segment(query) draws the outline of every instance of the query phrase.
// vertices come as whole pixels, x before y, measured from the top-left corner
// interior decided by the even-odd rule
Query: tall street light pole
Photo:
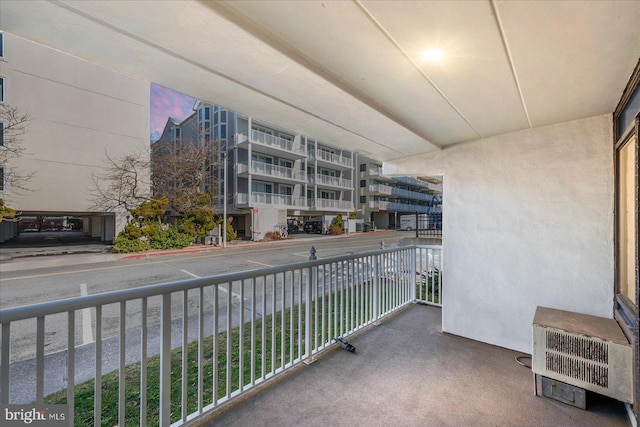
[[[223,247],[226,248],[227,246],[227,154],[226,150],[222,152],[223,166],[223,176],[224,174],[223,181]]]

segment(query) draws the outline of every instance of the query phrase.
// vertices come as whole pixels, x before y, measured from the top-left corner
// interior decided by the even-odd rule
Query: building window
[[[5,97],[5,79],[4,77],[0,77],[0,103],[4,103],[6,98]]]
[[[254,181],[253,183],[252,181],[252,192],[259,193],[269,193],[269,194],[273,193],[273,185],[269,183],[258,182]]]
[[[360,180],[360,186],[361,188],[366,187],[366,180]]]
[[[209,120],[211,117],[211,108],[207,107],[205,107],[204,110],[204,118],[205,120]]]
[[[0,122],[0,147],[4,147],[4,123],[2,122]]]
[[[3,34],[4,33],[0,32],[0,58],[4,58],[4,39]]]
[[[320,194],[320,198],[322,199],[329,200],[337,200],[336,194],[335,192],[325,191],[321,190]]]
[[[5,181],[5,168],[4,166],[0,166],[0,192],[4,192],[6,188]]]
[[[626,331],[631,331],[636,345],[640,339],[640,311],[640,281],[638,275],[640,251],[638,233],[640,229],[640,222],[638,202],[640,173],[638,169],[640,153],[639,147],[640,131],[640,60],[636,66],[613,116],[614,135],[617,137],[614,143],[615,155],[615,181],[616,185],[615,212],[615,317]],[[640,374],[640,368],[636,368],[636,379]]]
[[[635,133],[629,138],[617,149],[616,158],[617,204],[616,218],[617,222],[616,233],[616,239],[617,301],[619,305],[621,314],[625,317],[630,326],[633,327],[633,317],[637,316],[637,284],[636,259],[638,247],[637,188],[637,182],[638,176],[636,167],[638,160],[638,137]]]
[[[360,203],[362,204],[366,204],[366,196],[360,196]]]
[[[358,169],[362,172],[366,171],[367,167],[366,169],[366,164],[360,164],[360,169]]]
[[[290,186],[280,185],[278,190],[279,194],[283,195],[292,196],[293,194],[293,187]]]

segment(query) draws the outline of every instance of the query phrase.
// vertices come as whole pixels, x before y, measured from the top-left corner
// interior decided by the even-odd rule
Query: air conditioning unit
[[[543,307],[537,307],[533,323],[533,337],[532,370],[535,374],[598,393],[615,399],[633,404],[632,349],[631,345],[615,320]]]

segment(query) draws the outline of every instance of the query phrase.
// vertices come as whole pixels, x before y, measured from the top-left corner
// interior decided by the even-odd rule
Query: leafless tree
[[[220,164],[218,157],[218,144],[183,141],[179,144],[168,144],[160,145],[156,142],[152,148],[152,176],[154,197],[167,197],[172,208],[181,213],[188,213],[200,207],[203,193],[208,193],[211,197],[211,204],[207,207],[217,214],[218,204],[218,182],[217,175]]]
[[[134,208],[151,198],[150,167],[149,152],[138,152],[123,155],[118,157],[112,157],[105,153],[105,165],[102,173],[92,175],[93,189],[93,200],[91,208],[106,211],[112,211],[122,208],[129,210]]]
[[[8,166],[1,169],[3,181],[0,184],[6,185],[12,192],[17,193],[30,190],[29,185],[35,173],[22,170],[12,166],[11,162],[24,154],[26,150],[23,145],[23,136],[27,132],[29,124],[31,120],[29,113],[22,113],[18,109],[7,104],[0,104],[0,123],[2,127],[0,134],[0,166]]]

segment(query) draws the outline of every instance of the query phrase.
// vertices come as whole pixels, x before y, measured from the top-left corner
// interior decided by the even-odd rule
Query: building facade
[[[0,195],[8,206],[18,211],[24,217],[72,217],[83,219],[83,232],[109,242],[126,223],[126,210],[108,211],[93,208],[92,177],[104,173],[106,156],[115,159],[130,153],[148,153],[150,112],[149,101],[150,86],[147,82],[121,74],[79,58],[5,32],[0,34],[0,101],[4,107],[12,108],[31,117],[25,133],[20,137],[23,153],[0,167],[1,176]],[[7,178],[8,171],[19,171],[25,175],[33,174],[24,191],[12,187]],[[18,228],[3,220],[0,242],[14,235]],[[3,124],[3,146],[5,141]]]
[[[399,217],[403,215],[416,214],[427,214],[434,216],[442,216],[442,180],[436,177],[420,178],[384,175],[382,171],[382,163],[358,154],[358,181],[357,185],[358,205],[358,217],[362,217],[365,221],[373,223],[377,228],[388,229],[396,229],[400,227]]]
[[[210,160],[209,180],[204,190],[220,197],[218,212],[222,211],[226,200],[227,213],[232,219],[232,224],[240,237],[261,240],[267,232],[279,231],[287,227],[290,222],[301,224],[310,219],[318,219],[328,226],[336,215],[341,214],[345,217],[355,210],[354,195],[354,176],[355,154],[351,152],[301,134],[269,124],[252,117],[197,100],[194,106],[194,113],[182,122],[170,118],[160,139],[152,145],[180,144],[187,140],[199,139],[204,142],[214,141],[218,148],[213,151],[218,158]]]

